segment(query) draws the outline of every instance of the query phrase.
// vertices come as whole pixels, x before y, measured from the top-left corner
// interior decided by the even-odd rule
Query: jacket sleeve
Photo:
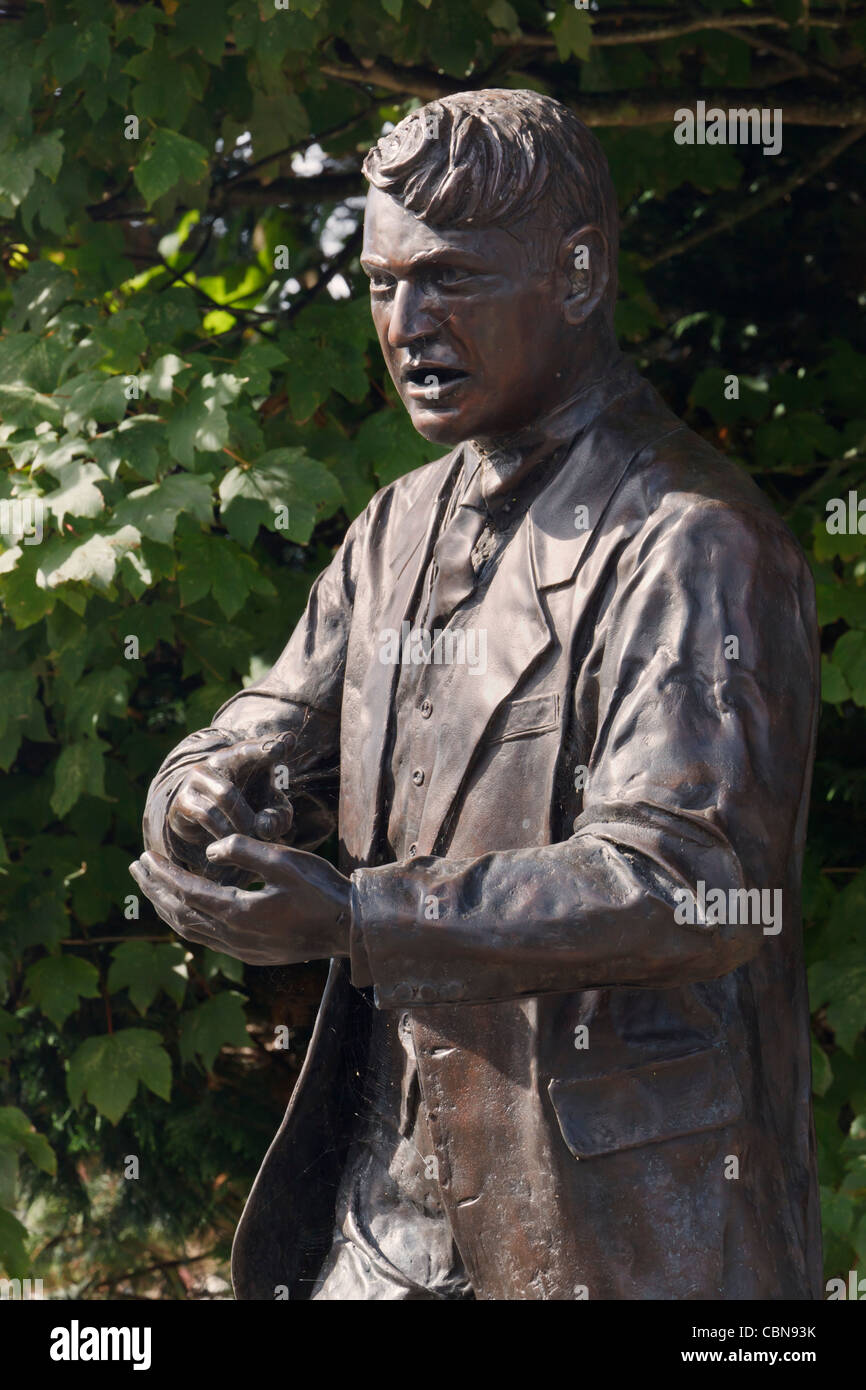
[[[292,730],[299,740],[289,756],[289,794],[295,810],[295,847],[311,849],[325,839],[335,824],[339,776],[339,730],[347,643],[354,602],[355,584],[366,527],[366,514],[354,520],[337,554],[313,585],[304,614],[276,663],[265,676],[229,699],[215,714],[212,725],[188,736],[165,759],[149,789],[143,820],[144,844],[183,865],[195,866],[190,858],[190,848],[165,825],[170,805],[190,767],[206,759],[213,752],[249,738],[268,738]]]
[[[762,888],[781,889],[788,879],[788,860],[803,832],[804,786],[811,764],[817,703],[817,632],[811,575],[795,542],[773,516],[695,499],[647,524],[625,550],[589,656],[596,731],[583,796],[570,839],[547,846],[496,852],[461,861],[430,857],[353,872],[351,962],[355,984],[374,984],[378,1006],[491,1001],[533,994],[609,986],[666,987],[720,976],[755,956],[765,939],[761,923],[715,921],[713,910],[689,923],[684,892]],[[438,916],[425,910],[433,898]]]

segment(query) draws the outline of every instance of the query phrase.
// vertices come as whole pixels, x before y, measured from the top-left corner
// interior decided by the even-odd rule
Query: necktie
[[[485,525],[487,513],[481,490],[479,468],[455,514],[438,539],[432,557],[433,578],[424,626],[429,630],[446,622],[457,607],[475,588],[476,576],[471,560],[472,551]]]

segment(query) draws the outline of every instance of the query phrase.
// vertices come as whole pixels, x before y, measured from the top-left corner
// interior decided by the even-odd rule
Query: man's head
[[[616,200],[604,154],[592,133],[562,104],[531,91],[492,90],[451,95],[410,114],[369,153],[363,169],[372,187],[367,202],[362,263],[370,278],[373,317],[388,367],[416,428],[427,438],[449,445],[467,438],[496,439],[525,427],[575,392],[595,361],[612,351],[618,222]]]

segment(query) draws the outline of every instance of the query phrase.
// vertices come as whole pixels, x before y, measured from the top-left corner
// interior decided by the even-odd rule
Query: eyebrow
[[[430,251],[417,253],[408,264],[409,270],[430,265],[452,264],[483,272],[491,268],[470,251],[463,251],[457,248],[440,248]],[[362,267],[367,265],[393,273],[391,264],[379,256],[371,254],[360,256]]]

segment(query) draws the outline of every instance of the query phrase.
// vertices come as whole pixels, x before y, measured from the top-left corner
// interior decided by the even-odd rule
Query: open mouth
[[[403,372],[403,380],[407,386],[409,396],[434,401],[453,391],[468,379],[468,373],[456,367],[440,365],[428,365],[409,369]]]

